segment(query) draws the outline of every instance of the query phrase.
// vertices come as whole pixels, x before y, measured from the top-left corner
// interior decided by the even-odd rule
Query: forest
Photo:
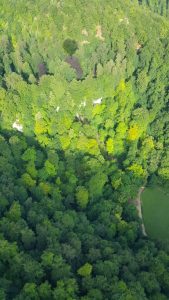
[[[169,188],[169,13],[169,0],[89,0],[0,0],[0,194],[0,300],[169,300],[169,232],[163,240],[158,236],[144,235],[141,228],[142,221],[133,202],[142,186],[153,188],[158,185],[162,190]]]

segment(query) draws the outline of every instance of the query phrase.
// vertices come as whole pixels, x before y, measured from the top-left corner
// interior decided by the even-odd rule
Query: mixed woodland
[[[169,7],[169,3],[165,0],[138,1],[126,0],[27,0],[0,0],[0,172],[0,300],[147,300],[169,300],[169,242],[152,239],[143,235],[137,211],[131,200],[136,198],[139,188],[146,185],[169,185]]]

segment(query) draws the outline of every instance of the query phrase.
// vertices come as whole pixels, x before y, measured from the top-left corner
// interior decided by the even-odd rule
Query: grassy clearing
[[[168,238],[169,240],[169,191],[164,188],[160,187],[155,187],[151,188],[146,188],[142,194],[141,196],[142,204],[143,219],[147,234],[151,237],[153,238],[160,239],[164,239]]]

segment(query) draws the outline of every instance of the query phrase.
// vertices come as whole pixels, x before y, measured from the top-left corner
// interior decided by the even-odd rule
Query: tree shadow
[[[83,71],[78,58],[74,56],[68,56],[65,60],[71,67],[72,68],[76,71],[77,79],[77,80],[81,80],[83,77]]]
[[[40,295],[42,286],[47,283],[48,293],[58,293],[58,283],[63,282],[63,290],[66,294],[65,285],[73,279],[76,284],[72,284],[72,298],[77,299],[78,295],[88,295],[88,288],[83,283],[83,276],[78,275],[78,271],[86,262],[92,266],[92,280],[100,274],[104,275],[104,271],[98,271],[100,262],[106,260],[112,261],[125,247],[132,252],[131,248],[141,237],[137,214],[131,209],[125,210],[124,191],[113,190],[111,181],[114,171],[108,171],[107,161],[100,163],[95,156],[81,151],[75,152],[51,149],[49,146],[45,148],[39,145],[35,138],[27,136],[16,131],[3,131],[0,136],[0,153],[1,157],[0,164],[1,184],[0,201],[0,254],[1,282],[0,289],[8,299],[15,299],[15,296],[20,295],[29,299],[34,299],[32,295]],[[103,289],[101,293],[108,297],[107,291]],[[127,221],[124,227],[123,219]],[[101,287],[95,283],[97,289]],[[113,278],[113,269],[110,277]],[[105,280],[109,282],[109,277]]]

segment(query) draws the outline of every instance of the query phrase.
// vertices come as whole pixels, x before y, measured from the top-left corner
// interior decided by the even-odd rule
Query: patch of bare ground
[[[90,44],[90,42],[86,40],[84,40],[80,42],[81,45]]]
[[[84,29],[86,28],[82,29],[81,33],[86,36],[88,36],[88,33],[86,29]]]
[[[102,29],[101,25],[97,25],[96,28],[96,37],[103,41],[105,40],[105,39],[102,34]]]
[[[141,199],[141,195],[145,188],[146,187],[141,187],[138,192],[137,196],[135,200],[130,201],[131,204],[132,202],[135,206],[137,210],[139,218],[140,218],[142,222],[141,225],[142,232],[144,236],[147,236],[146,229],[145,231],[145,226],[143,220],[142,212]]]
[[[142,45],[138,43],[136,43],[135,48],[138,52],[142,47]]]

